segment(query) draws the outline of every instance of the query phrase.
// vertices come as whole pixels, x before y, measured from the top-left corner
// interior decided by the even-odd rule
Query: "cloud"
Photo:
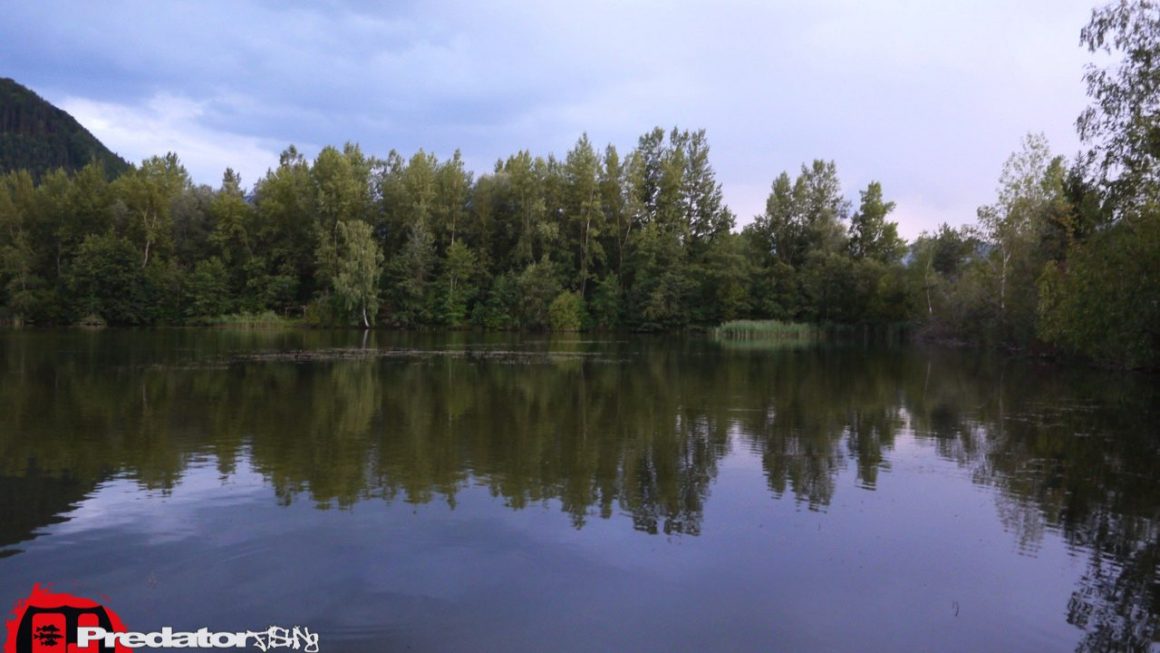
[[[910,195],[897,198],[895,211],[890,215],[890,219],[896,221],[899,226],[899,235],[908,240],[912,240],[923,232],[935,232],[943,222],[954,228],[967,224],[973,224],[979,204],[973,203],[969,200],[957,203],[935,200],[919,195]]]
[[[10,6],[0,27],[0,54],[13,78],[86,114],[77,117],[113,148],[134,159],[176,148],[198,180],[215,184],[226,165],[241,169],[250,183],[276,161],[276,152],[291,142],[310,149],[354,140],[372,155],[423,148],[445,156],[458,147],[478,173],[517,149],[561,155],[585,130],[597,145],[612,143],[624,152],[652,126],[706,128],[727,200],[742,224],[763,209],[765,190],[776,175],[815,158],[834,159],[851,200],[873,179],[882,182],[887,198],[897,200],[904,234],[931,226],[914,216],[947,212],[948,222],[972,221],[976,205],[990,201],[1000,164],[1028,131],[1044,131],[1062,154],[1077,149],[1072,121],[1086,103],[1080,77],[1087,55],[1077,46],[1078,29],[1087,21],[1091,0],[937,2],[835,0],[822,3],[607,1],[584,3],[475,2],[295,2],[83,3],[46,0]]]
[[[154,155],[175,151],[195,182],[212,184],[220,180],[226,167],[231,167],[242,175],[244,184],[251,185],[264,175],[268,168],[276,166],[281,146],[268,139],[216,130],[206,126],[202,122],[207,113],[205,103],[160,93],[139,106],[129,106],[108,102],[100,102],[79,98],[66,98],[61,106],[90,130],[98,139],[114,148],[121,156],[135,163]]]

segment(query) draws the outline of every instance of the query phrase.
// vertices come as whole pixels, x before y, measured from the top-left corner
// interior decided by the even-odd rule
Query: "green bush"
[[[552,331],[579,331],[584,321],[584,303],[582,297],[577,292],[562,292],[551,303],[548,311],[549,315],[549,323]]]
[[[1133,219],[1126,219],[1074,249],[1065,265],[1050,265],[1040,280],[1040,336],[1046,341],[1102,363],[1131,368],[1160,368],[1160,210],[1154,209]]]

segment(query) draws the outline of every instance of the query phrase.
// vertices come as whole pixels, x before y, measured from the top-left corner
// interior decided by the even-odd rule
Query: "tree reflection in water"
[[[173,488],[190,462],[213,457],[224,477],[244,458],[265,477],[282,505],[306,498],[320,508],[345,508],[367,500],[450,503],[467,484],[482,484],[512,508],[556,501],[576,527],[625,512],[633,528],[648,533],[699,535],[719,462],[736,445],[757,453],[774,499],[788,497],[810,510],[825,511],[834,499],[838,472],[852,464],[860,487],[873,491],[882,480],[899,437],[915,440],[967,470],[975,483],[993,488],[998,515],[1023,551],[1033,556],[1047,531],[1057,531],[1089,563],[1066,609],[1067,621],[1084,630],[1080,650],[1146,650],[1160,631],[1160,500],[1157,392],[1152,380],[1080,370],[1067,371],[937,352],[816,349],[730,351],[697,341],[536,342],[533,358],[484,360],[447,353],[465,348],[496,348],[506,343],[419,341],[403,345],[433,345],[425,355],[381,357],[373,353],[336,360],[235,359],[234,352],[333,346],[320,334],[112,333],[0,338],[0,501],[5,507],[0,546],[11,546],[63,515],[103,480],[122,474],[153,490]]]

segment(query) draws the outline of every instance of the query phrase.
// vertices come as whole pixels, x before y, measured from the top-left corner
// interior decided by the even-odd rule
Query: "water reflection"
[[[10,554],[110,478],[126,478],[161,494],[175,487],[191,466],[210,459],[224,479],[244,464],[261,474],[282,506],[304,501],[325,509],[347,509],[366,501],[451,504],[468,487],[482,485],[512,509],[556,501],[578,530],[594,519],[619,521],[647,534],[701,535],[720,463],[736,446],[759,457],[772,500],[789,500],[809,511],[826,512],[841,492],[872,491],[887,482],[901,442],[934,449],[979,486],[991,488],[997,515],[1025,555],[1034,556],[1047,533],[1059,533],[1088,566],[1065,611],[1066,621],[1083,630],[1080,650],[1146,650],[1160,633],[1160,500],[1157,390],[1151,379],[1059,370],[935,352],[838,350],[731,351],[697,340],[532,341],[373,337],[367,342],[346,333],[178,332],[36,333],[0,337],[0,546]],[[366,346],[366,355],[285,357],[266,353]],[[535,352],[524,357],[447,355],[464,349],[480,352]],[[851,466],[861,489],[838,487],[837,478]],[[376,353],[392,347],[429,353],[383,356]]]

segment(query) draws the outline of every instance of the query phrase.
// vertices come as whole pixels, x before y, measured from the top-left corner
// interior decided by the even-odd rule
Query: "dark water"
[[[958,352],[848,348],[769,350],[724,348],[707,340],[411,337],[356,333],[187,331],[0,332],[0,608],[7,610],[37,582],[101,600],[135,630],[259,630],[272,624],[309,627],[325,651],[734,651],[1040,651],[1160,650],[1160,394],[1154,377],[1041,367]]]

